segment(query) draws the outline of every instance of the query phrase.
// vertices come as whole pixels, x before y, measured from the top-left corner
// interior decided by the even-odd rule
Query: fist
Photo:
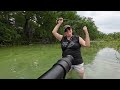
[[[83,28],[84,31],[88,29],[87,28],[85,25]]]
[[[63,22],[63,18],[58,18],[56,21],[57,24],[62,24]]]

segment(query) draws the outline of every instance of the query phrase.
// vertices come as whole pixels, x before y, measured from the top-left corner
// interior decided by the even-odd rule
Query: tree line
[[[92,40],[101,39],[107,37],[107,35],[99,31],[98,32],[98,27],[96,26],[94,21],[89,16],[88,18],[79,16],[76,11],[0,11],[0,45],[19,45],[24,44],[28,45],[34,43],[56,43],[58,42],[54,37],[51,32],[55,26],[56,24],[56,19],[60,17],[62,17],[64,18],[64,22],[60,28],[59,33],[63,34],[64,33],[63,26],[66,24],[68,24],[72,26],[74,34],[81,35],[79,36],[84,37],[84,34],[82,30],[83,26],[87,26],[89,30],[90,38]],[[116,34],[110,34],[109,36],[110,38],[115,36],[117,39],[120,35],[120,34],[116,33],[118,34],[114,33]]]

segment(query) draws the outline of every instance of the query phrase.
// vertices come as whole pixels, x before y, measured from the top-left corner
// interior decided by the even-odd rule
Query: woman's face
[[[73,36],[72,35],[72,28],[67,28],[65,34],[67,37]]]

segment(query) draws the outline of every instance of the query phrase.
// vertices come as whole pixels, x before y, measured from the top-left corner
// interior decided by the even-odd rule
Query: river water
[[[86,65],[85,66],[85,77],[83,78],[88,79],[120,79],[120,53],[113,48],[104,48],[100,50],[97,54],[93,62],[93,63]]]

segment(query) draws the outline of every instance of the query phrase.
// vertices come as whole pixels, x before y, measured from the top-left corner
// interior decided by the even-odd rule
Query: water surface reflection
[[[95,58],[95,59],[92,64],[89,64],[85,66],[85,78],[88,79],[120,79],[120,53],[114,49],[112,48],[104,48],[98,52]]]

